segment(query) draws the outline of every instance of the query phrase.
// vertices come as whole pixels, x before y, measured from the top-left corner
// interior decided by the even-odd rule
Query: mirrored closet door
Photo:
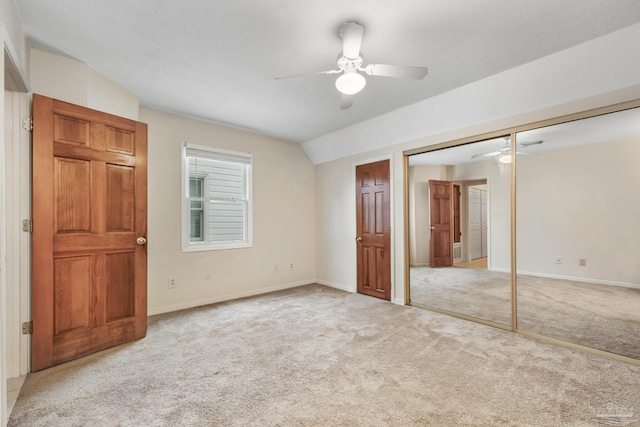
[[[518,156],[516,167],[517,255],[517,329],[633,358],[640,358],[640,260],[638,252],[640,233],[640,108],[636,108],[517,133],[517,143],[541,141],[528,149],[530,155]]]
[[[522,127],[502,136],[475,141],[461,141],[407,152],[408,290],[410,304],[540,338],[617,355],[635,363],[640,359],[640,265],[637,246],[640,236],[640,100]],[[512,250],[515,254],[516,273],[510,271]]]
[[[506,327],[511,327],[510,220],[511,169],[509,161],[510,140],[508,135],[492,139],[410,156],[408,177],[409,223],[410,296],[411,304],[460,315]]]

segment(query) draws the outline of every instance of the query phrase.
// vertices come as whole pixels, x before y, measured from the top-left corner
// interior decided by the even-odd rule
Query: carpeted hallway
[[[276,293],[151,317],[147,338],[28,376],[9,421],[9,426],[432,426],[555,426],[630,425],[640,417],[640,367],[532,340],[519,335],[411,307],[406,307],[317,285],[311,285]]]

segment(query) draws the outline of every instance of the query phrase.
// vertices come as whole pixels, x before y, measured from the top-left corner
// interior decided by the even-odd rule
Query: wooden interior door
[[[33,96],[33,235],[32,312],[33,319],[32,370],[35,371],[145,336],[147,324],[146,245],[147,209],[147,128],[144,124],[37,95]]]
[[[453,205],[452,200],[453,186],[451,181],[445,181],[429,180],[430,222],[430,267],[441,267],[453,265],[453,244],[454,240],[453,235]]]
[[[356,178],[357,274],[357,292],[390,301],[391,295],[390,210],[390,168],[388,160],[362,165],[356,167]]]

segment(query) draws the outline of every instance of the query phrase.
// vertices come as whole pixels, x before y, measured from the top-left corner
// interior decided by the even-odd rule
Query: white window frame
[[[186,197],[189,199],[187,203],[189,204],[189,225],[188,223],[189,241],[191,243],[200,242],[204,242],[205,237],[208,231],[207,221],[206,198],[204,192],[207,184],[207,180],[206,176],[199,176],[201,175],[191,176],[188,172],[187,174],[186,181],[187,185],[186,192]],[[192,211],[191,204],[194,201],[202,201],[202,222],[201,226],[202,240],[195,241],[191,239],[191,215]],[[202,197],[198,197],[199,200],[194,200],[193,198],[189,198],[188,196],[190,192],[190,183],[191,179],[198,179],[202,181]]]
[[[181,208],[182,214],[181,223],[182,251],[186,252],[248,248],[253,246],[253,224],[252,193],[252,169],[253,161],[251,153],[240,152],[193,144],[186,142],[182,144],[181,157]],[[202,241],[191,241],[190,234],[190,223],[191,217],[190,212],[189,183],[190,173],[187,154],[188,147],[192,151],[199,151],[212,157],[223,159],[228,159],[241,158],[248,162],[246,170],[246,187],[247,195],[244,228],[245,239],[241,241],[211,242],[206,240]],[[205,207],[204,216],[205,223],[203,228],[206,237],[208,228],[207,219],[207,210]],[[207,198],[205,194],[205,205],[207,202]]]

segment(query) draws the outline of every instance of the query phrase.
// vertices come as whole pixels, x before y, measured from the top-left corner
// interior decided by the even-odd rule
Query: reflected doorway
[[[507,328],[511,326],[511,298],[509,243],[510,165],[496,160],[495,155],[488,156],[484,153],[495,153],[506,144],[503,137],[409,157],[409,211],[410,281],[409,292],[411,304],[440,311],[478,319]],[[437,255],[452,253],[452,262],[445,262],[446,258]]]

